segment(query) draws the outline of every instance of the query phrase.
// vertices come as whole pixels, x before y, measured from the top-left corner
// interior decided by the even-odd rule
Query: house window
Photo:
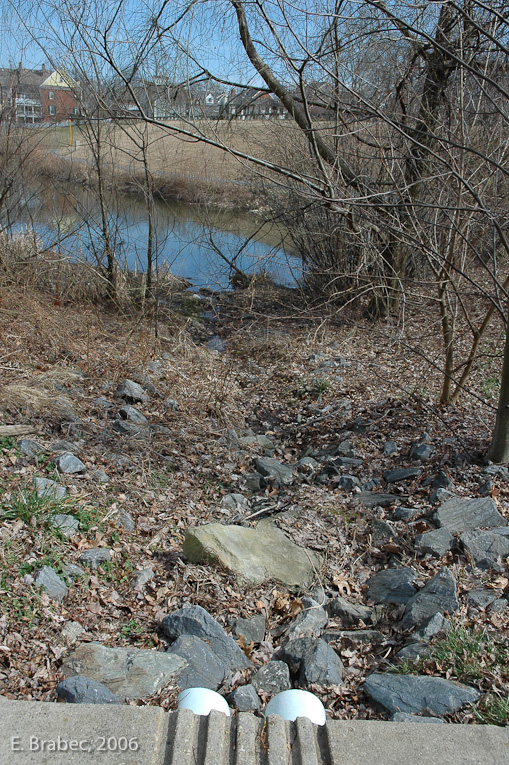
[[[49,91],[48,93],[48,97],[50,100],[54,100],[55,98],[55,92],[53,91]]]
[[[80,112],[78,107],[74,107],[73,110],[73,114],[74,116],[78,116]]]
[[[49,108],[49,115],[51,116],[55,116],[56,114],[56,108],[54,105],[50,105]]]

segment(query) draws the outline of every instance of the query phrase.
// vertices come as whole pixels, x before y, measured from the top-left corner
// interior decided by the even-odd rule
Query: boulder
[[[415,549],[417,553],[424,554],[428,553],[437,557],[443,557],[451,548],[453,537],[447,528],[440,528],[416,536],[415,541]]]
[[[251,662],[232,638],[228,636],[222,626],[202,607],[196,605],[183,608],[163,618],[162,623],[162,629],[170,640],[174,640],[184,635],[197,637],[206,642],[215,655],[226,668],[233,672],[252,667]]]
[[[469,686],[436,677],[412,675],[382,674],[375,673],[368,677],[362,687],[365,694],[378,706],[390,715],[399,712],[411,714],[429,713],[440,716],[457,711],[467,704],[472,704],[479,700],[481,695],[479,691]]]
[[[253,685],[250,684],[243,686],[236,689],[227,696],[228,703],[240,712],[245,712],[253,710],[258,710],[261,706],[259,697]]]
[[[367,582],[368,587],[367,594],[368,598],[375,603],[382,604],[388,603],[397,605],[406,603],[416,594],[417,590],[413,584],[417,575],[413,569],[409,568],[402,568],[400,569],[386,569],[378,572],[369,578]]]
[[[355,625],[361,622],[368,625],[373,623],[377,620],[374,614],[374,609],[363,605],[349,602],[340,596],[338,596],[327,604],[327,610],[331,616],[338,618],[346,625]]]
[[[454,497],[447,500],[435,513],[435,519],[439,526],[448,529],[451,534],[485,528],[486,529],[497,527],[506,526],[507,522],[497,509],[494,501],[491,497],[468,499]]]
[[[328,615],[325,609],[321,607],[318,603],[311,598],[303,597],[302,600],[303,609],[292,622],[285,635],[285,640],[294,640],[301,637],[319,637],[326,626],[328,622]]]
[[[442,568],[422,589],[407,602],[401,625],[403,629],[409,629],[422,624],[428,619],[438,613],[443,614],[446,610],[450,615],[459,609],[459,604],[456,593],[456,580],[448,568]]]
[[[70,703],[83,704],[121,704],[120,700],[104,685],[87,677],[79,675],[68,678],[58,684],[56,690],[58,698]]]
[[[258,614],[249,619],[247,619],[240,617],[235,620],[232,629],[233,634],[239,638],[243,636],[247,644],[253,643],[260,643],[265,639],[266,623],[265,614]]]
[[[273,660],[262,666],[258,671],[253,674],[251,682],[255,690],[259,692],[263,692],[273,695],[292,688],[289,671],[287,664],[282,661],[277,660]]]
[[[506,567],[506,560],[509,556],[509,536],[488,531],[481,531],[479,532],[466,532],[460,535],[460,541],[466,553],[472,560],[476,567],[482,570],[493,570],[499,572],[505,571]]]
[[[292,467],[272,458],[264,457],[255,460],[255,468],[265,479],[269,483],[278,486],[285,486],[290,485],[293,481],[294,475],[294,471]]]
[[[270,521],[261,521],[254,529],[235,525],[224,525],[217,523],[192,528],[187,531],[182,549],[191,562],[211,561],[218,563],[247,582],[258,584],[268,579],[273,579],[289,586],[304,586],[310,584],[320,566],[320,560],[316,554],[298,546]]]
[[[298,684],[302,686],[313,684],[324,686],[336,685],[342,683],[343,666],[339,657],[332,647],[323,639],[301,638],[289,642],[283,647],[282,658],[288,663],[293,674],[298,673]]]
[[[179,672],[186,666],[186,662],[180,656],[146,649],[126,648],[109,648],[96,643],[82,644],[63,661],[62,671],[66,676],[83,675],[104,685],[121,700],[128,699],[142,699],[153,694],[171,682],[175,683]]]
[[[193,687],[203,687],[216,690],[222,685],[227,670],[220,658],[209,646],[205,641],[193,635],[180,635],[165,653],[180,656],[188,665],[179,671],[177,677],[177,683],[182,690]]]

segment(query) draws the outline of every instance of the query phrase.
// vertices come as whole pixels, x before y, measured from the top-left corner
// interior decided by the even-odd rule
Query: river
[[[156,201],[154,211],[154,242],[158,265],[166,263],[173,274],[188,279],[194,290],[204,287],[227,290],[232,270],[226,261],[232,262],[245,273],[267,273],[279,284],[294,286],[298,280],[301,261],[285,247],[283,233],[275,224],[261,223],[255,215],[210,209],[178,202]],[[103,257],[103,241],[100,228],[101,218],[96,192],[79,186],[68,185],[58,190],[49,190],[26,201],[19,225],[33,226],[42,240],[44,247],[58,249],[71,257],[81,257],[92,262]],[[148,226],[147,209],[138,196],[121,194],[110,194],[106,198],[108,228],[112,236],[118,261],[133,271],[144,272],[146,268]]]

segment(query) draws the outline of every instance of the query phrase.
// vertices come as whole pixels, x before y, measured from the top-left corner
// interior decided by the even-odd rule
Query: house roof
[[[71,78],[64,70],[55,70],[42,82],[41,87],[46,88],[51,88],[52,90],[59,89],[72,89],[78,87],[78,83]]]

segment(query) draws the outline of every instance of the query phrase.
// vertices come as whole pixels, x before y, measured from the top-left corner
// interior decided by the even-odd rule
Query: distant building
[[[40,95],[41,101],[43,122],[59,122],[70,119],[79,117],[80,111],[78,96],[79,86],[64,70],[55,70],[43,81],[40,87]]]
[[[4,122],[9,121],[21,124],[40,124],[42,120],[42,111],[40,93],[41,84],[48,75],[43,64],[41,70],[34,70],[24,69],[21,64],[15,69],[0,68],[0,121]]]
[[[23,68],[21,64],[15,69],[0,68],[0,122],[12,121],[18,124],[31,125],[63,121],[72,118],[78,117],[80,112],[78,96],[78,86],[66,72],[58,70],[51,72],[43,65],[40,70],[32,70]]]

